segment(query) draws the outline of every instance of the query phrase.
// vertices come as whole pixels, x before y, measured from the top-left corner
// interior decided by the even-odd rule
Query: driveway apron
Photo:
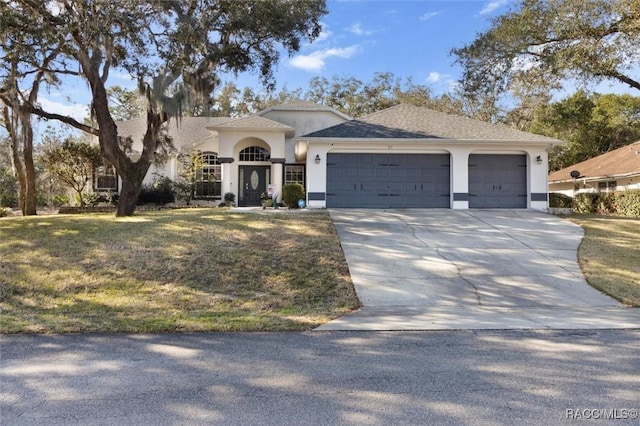
[[[625,307],[587,284],[577,262],[577,250],[584,231],[570,221],[533,210],[450,210],[428,209],[384,210],[337,209],[329,211],[340,239],[362,309],[321,326],[318,330],[427,330],[431,329],[634,328],[640,327],[640,310]]]

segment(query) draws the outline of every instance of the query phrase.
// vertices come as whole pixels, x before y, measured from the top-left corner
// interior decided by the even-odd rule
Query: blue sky
[[[390,72],[404,79],[412,76],[414,83],[428,85],[436,95],[449,91],[460,77],[461,69],[454,64],[454,59],[450,54],[451,48],[460,47],[473,41],[477,34],[489,28],[491,18],[506,13],[514,0],[451,0],[447,1],[413,0],[327,0],[329,13],[322,18],[323,30],[319,38],[312,43],[304,45],[294,57],[283,55],[275,74],[278,89],[285,87],[289,90],[300,88],[305,89],[310,79],[317,76],[329,77],[335,76],[354,77],[368,83],[376,72]],[[41,100],[44,107],[79,118],[86,114],[88,99],[87,87],[81,84],[65,88],[63,93],[42,93]],[[234,81],[239,88],[250,86],[260,90],[261,86],[256,75],[246,74],[238,76],[222,76],[223,81]],[[111,73],[109,84],[132,88],[136,85],[126,74],[116,72]],[[596,89],[603,93],[631,93],[623,86],[606,83]],[[568,87],[567,92],[572,92],[576,87]]]
[[[305,44],[294,57],[283,54],[275,75],[278,89],[285,87],[289,90],[306,87],[311,78],[318,76],[330,78],[334,76],[354,77],[368,83],[376,72],[391,72],[404,79],[411,76],[415,83],[428,85],[436,95],[448,91],[459,77],[460,69],[452,65],[454,58],[448,55],[451,49],[472,41],[477,33],[488,28],[490,18],[506,11],[510,0],[431,1],[427,0],[327,0],[328,14],[322,18],[322,33],[314,42]],[[79,118],[86,114],[86,106],[89,102],[87,91],[82,84],[71,87],[65,87],[62,93],[42,93],[41,102],[44,107]],[[221,76],[224,81],[234,81],[240,89],[249,85],[260,91],[261,86],[256,75],[248,73],[236,77],[232,75]],[[136,84],[124,73],[112,72],[108,83],[134,89]]]
[[[305,88],[309,80],[316,76],[352,76],[368,82],[376,72],[391,72],[400,78],[412,77],[415,83],[428,85],[438,94],[448,90],[460,76],[460,69],[453,65],[454,58],[449,55],[451,49],[473,41],[477,33],[489,27],[491,17],[506,11],[510,0],[495,0],[439,1],[327,0],[329,14],[322,19],[323,30],[318,40],[304,46],[299,53],[292,58],[284,57],[277,72],[278,87],[285,85],[290,90],[300,87]]]

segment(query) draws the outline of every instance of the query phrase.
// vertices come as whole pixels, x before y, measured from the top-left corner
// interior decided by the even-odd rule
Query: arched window
[[[261,162],[270,160],[270,153],[267,149],[257,146],[250,146],[240,151],[239,156],[239,161],[248,161]]]
[[[219,198],[221,195],[221,166],[216,153],[210,152],[204,152],[201,154],[202,168],[196,173],[195,192],[195,198]]]

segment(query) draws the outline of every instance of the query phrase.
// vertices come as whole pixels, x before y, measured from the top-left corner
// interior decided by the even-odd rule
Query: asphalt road
[[[210,424],[239,425],[314,425],[346,424],[363,425],[444,424],[492,425],[497,424],[580,424],[576,419],[598,418],[597,424],[607,424],[606,417],[615,425],[638,424],[640,401],[640,330],[473,331],[415,332],[332,332],[253,334],[83,335],[1,336],[0,393],[1,425],[187,425]]]

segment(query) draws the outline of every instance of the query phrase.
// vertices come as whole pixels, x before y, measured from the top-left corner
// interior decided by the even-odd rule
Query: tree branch
[[[598,76],[609,76],[622,82],[629,85],[631,87],[640,90],[640,82],[633,79],[615,70],[614,70],[607,73],[595,74]]]
[[[50,120],[56,120],[62,122],[87,133],[97,136],[100,134],[99,130],[92,127],[79,122],[76,120],[70,117],[45,111],[39,107],[34,106],[29,104],[24,106],[29,110],[30,114],[31,113],[45,119]]]

